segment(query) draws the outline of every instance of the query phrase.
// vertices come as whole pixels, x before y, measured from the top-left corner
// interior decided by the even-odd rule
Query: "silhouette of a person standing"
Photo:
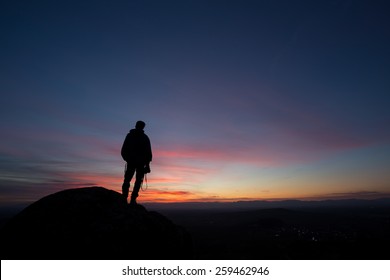
[[[126,162],[126,169],[124,177],[124,181],[122,187],[122,193],[126,200],[129,194],[130,182],[136,172],[136,178],[131,196],[130,204],[132,205],[136,204],[136,199],[138,195],[139,190],[142,184],[145,173],[150,173],[150,163],[152,160],[152,153],[150,141],[148,136],[144,132],[145,123],[142,121],[137,121],[135,128],[130,130],[125,139],[122,147],[121,152],[122,157]]]

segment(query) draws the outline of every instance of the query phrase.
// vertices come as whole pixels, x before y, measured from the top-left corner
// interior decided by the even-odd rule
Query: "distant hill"
[[[149,208],[158,209],[180,210],[181,209],[216,210],[229,210],[233,211],[242,210],[272,208],[296,208],[341,207],[390,207],[390,198],[382,198],[380,199],[367,200],[363,199],[352,199],[330,200],[307,201],[299,200],[268,201],[259,200],[253,201],[222,202],[200,202],[178,203],[145,203]]]
[[[131,208],[119,193],[100,187],[92,187],[90,188],[72,189],[59,192],[43,198],[29,206],[10,220],[6,224],[1,230],[1,239],[2,243],[0,253],[2,259],[184,259],[192,258],[192,246],[190,234],[183,228],[176,225],[159,213],[146,210],[141,204]]]

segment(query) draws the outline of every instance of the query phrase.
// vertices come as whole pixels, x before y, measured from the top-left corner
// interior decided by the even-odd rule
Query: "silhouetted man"
[[[122,192],[123,196],[127,199],[129,191],[130,186],[130,182],[136,172],[136,178],[131,196],[130,204],[132,205],[136,204],[136,198],[138,197],[138,193],[143,181],[144,174],[150,172],[150,167],[149,165],[152,160],[152,153],[150,141],[148,136],[144,132],[145,123],[142,121],[137,121],[135,128],[130,130],[125,139],[122,147],[121,152],[122,157],[126,162],[126,169],[124,177],[124,181],[122,187]]]

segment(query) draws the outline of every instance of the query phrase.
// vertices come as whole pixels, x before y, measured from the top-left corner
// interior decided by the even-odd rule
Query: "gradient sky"
[[[120,155],[120,149],[126,134],[140,118],[147,123],[145,131],[151,139],[154,157],[148,179],[149,189],[140,194],[139,201],[225,201],[267,199],[285,199],[372,198],[390,196],[390,9],[387,1],[312,1],[230,0],[90,1],[49,1],[2,1],[0,5],[0,129],[0,201],[3,205],[22,202],[30,202],[62,189],[96,185],[120,191],[124,165]]]

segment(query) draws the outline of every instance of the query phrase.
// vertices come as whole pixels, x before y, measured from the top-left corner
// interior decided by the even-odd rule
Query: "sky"
[[[152,173],[148,174],[147,190],[140,193],[139,202],[231,201],[246,200],[375,198],[390,197],[390,17],[390,5],[385,1],[331,1],[233,0],[56,1],[20,1],[0,2],[0,130],[0,204],[5,205],[32,202],[44,196],[64,189],[93,186],[101,186],[120,192],[125,165],[119,153],[125,136],[138,120],[146,121],[145,133],[151,138],[153,152]]]

